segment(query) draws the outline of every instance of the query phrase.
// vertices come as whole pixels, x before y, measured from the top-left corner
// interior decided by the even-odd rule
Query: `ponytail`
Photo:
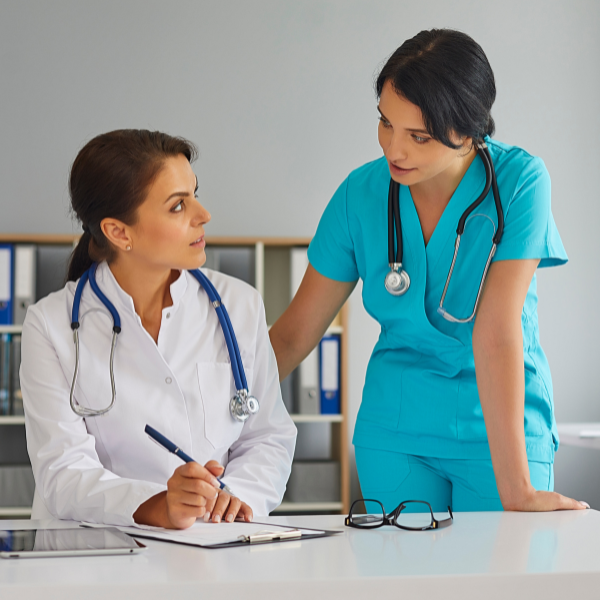
[[[89,246],[92,238],[91,233],[87,229],[80,238],[77,245],[71,255],[68,268],[67,281],[77,281],[83,274],[92,265],[93,261],[89,254]]]

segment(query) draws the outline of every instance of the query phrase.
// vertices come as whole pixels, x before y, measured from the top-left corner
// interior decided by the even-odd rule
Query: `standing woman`
[[[195,271],[206,261],[204,233],[211,214],[196,200],[197,180],[190,165],[197,152],[190,142],[158,132],[121,129],[95,137],[80,151],[72,167],[69,184],[72,208],[85,229],[70,262],[67,286],[29,308],[23,328],[21,378],[24,401],[28,449],[37,485],[32,518],[51,517],[120,525],[137,523],[173,528],[187,528],[199,517],[216,522],[267,514],[280,503],[290,471],[297,432],[282,402],[275,357],[269,341],[261,296],[247,284],[214,271]],[[197,461],[183,464],[178,457],[153,444],[144,432],[149,423]],[[230,407],[231,398],[244,387],[260,401],[260,408],[243,421]],[[230,353],[217,312],[225,305],[239,345],[240,356]],[[246,379],[231,375],[240,358]],[[213,283],[223,303],[208,294]],[[216,477],[220,477],[235,496],[221,489]]]
[[[357,169],[342,183],[327,207],[308,251],[310,264],[295,299],[270,332],[282,379],[291,372],[316,344],[361,278],[365,310],[381,325],[381,333],[370,360],[353,440],[363,497],[381,501],[389,512],[404,500],[426,500],[438,511],[502,510],[537,511],[586,508],[587,504],[553,493],[553,457],[558,446],[549,367],[538,338],[536,268],[565,264],[567,258],[550,210],[550,179],[542,160],[521,149],[490,139],[495,127],[490,113],[496,94],[493,72],[481,47],[466,34],[450,30],[423,31],[397,49],[385,64],[376,82],[379,116],[378,138],[385,156]]]

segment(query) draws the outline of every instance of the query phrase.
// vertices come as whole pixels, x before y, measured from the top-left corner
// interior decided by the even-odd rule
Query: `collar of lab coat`
[[[132,297],[121,288],[109,267],[105,261],[98,265],[96,273],[96,280],[100,288],[115,306],[118,312],[125,311],[135,315],[136,313]],[[170,285],[170,292],[173,303],[173,305],[164,309],[175,312],[187,289],[187,279],[186,272],[182,270],[179,277]]]

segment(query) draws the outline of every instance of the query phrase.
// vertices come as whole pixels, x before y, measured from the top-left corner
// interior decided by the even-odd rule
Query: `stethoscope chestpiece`
[[[400,296],[406,293],[410,286],[410,278],[407,272],[402,267],[402,263],[390,263],[390,272],[388,272],[385,278],[385,286],[387,291],[394,296]]]
[[[257,413],[260,407],[259,402],[254,396],[249,395],[247,390],[243,389],[237,391],[236,395],[231,398],[230,403],[230,413],[234,419],[240,422],[244,422],[252,415]]]

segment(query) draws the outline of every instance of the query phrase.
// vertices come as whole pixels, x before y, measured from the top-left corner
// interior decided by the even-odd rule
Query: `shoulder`
[[[531,154],[522,148],[517,146],[512,146],[490,138],[486,138],[486,142],[491,155],[494,162],[494,166],[498,175],[502,174],[512,179],[522,179],[531,177],[538,178],[549,178],[548,170],[542,158]]]
[[[28,308],[24,324],[24,327],[35,322],[43,322],[62,325],[65,323],[70,326],[70,314],[69,307],[71,307],[75,292],[77,282],[68,281],[62,289],[51,293],[35,303]]]
[[[387,161],[385,157],[380,157],[361,166],[353,170],[347,178],[348,188],[353,191],[368,191],[379,185],[383,181],[387,183],[390,177]]]

